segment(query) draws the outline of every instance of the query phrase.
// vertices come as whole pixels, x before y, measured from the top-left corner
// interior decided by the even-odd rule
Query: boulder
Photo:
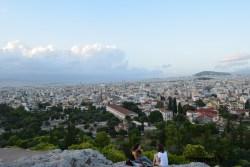
[[[90,149],[86,149],[84,150],[65,150],[63,151],[59,150],[55,150],[48,153],[33,156],[29,157],[24,157],[17,160],[13,162],[5,163],[0,164],[0,167],[112,167],[113,165],[112,161],[108,160],[101,154],[97,151]]]

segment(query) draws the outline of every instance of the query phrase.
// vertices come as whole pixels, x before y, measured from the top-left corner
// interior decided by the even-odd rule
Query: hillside
[[[194,74],[194,76],[199,76],[197,77],[202,76],[228,76],[232,74],[225,72],[208,71],[204,71]]]

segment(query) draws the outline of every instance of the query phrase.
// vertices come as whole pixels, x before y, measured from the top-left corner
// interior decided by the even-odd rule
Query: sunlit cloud
[[[73,76],[73,75],[82,76],[86,75],[90,76],[101,75],[105,76],[106,75],[110,77],[114,76],[118,76],[121,78],[127,78],[131,76],[138,77],[151,76],[158,75],[161,71],[150,70],[134,68],[129,67],[127,58],[125,54],[122,50],[118,48],[114,45],[96,44],[80,45],[75,45],[66,49],[59,49],[50,44],[43,46],[28,46],[21,42],[17,40],[13,41],[7,43],[7,44],[0,48],[0,67],[1,65],[0,75],[1,77],[5,76],[28,75],[40,75],[44,76],[49,75],[61,76],[62,77],[66,75]]]

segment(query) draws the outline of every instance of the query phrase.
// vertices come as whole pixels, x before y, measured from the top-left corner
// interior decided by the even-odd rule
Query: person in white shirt
[[[168,158],[167,151],[164,150],[164,146],[161,144],[159,144],[158,147],[158,153],[155,154],[153,162],[153,166],[166,167],[168,167]]]

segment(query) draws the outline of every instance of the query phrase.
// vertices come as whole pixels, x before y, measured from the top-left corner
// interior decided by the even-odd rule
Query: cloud
[[[250,54],[240,54],[236,55],[224,58],[221,62],[223,63],[227,63],[238,62],[248,60],[250,59]]]
[[[29,57],[31,57],[43,54],[48,54],[54,51],[54,47],[52,45],[44,46],[46,47],[40,46],[31,48],[27,47],[24,46],[20,41],[16,40],[14,41],[9,42],[1,49],[3,53],[13,53],[20,54],[20,56]]]
[[[43,79],[52,78],[55,80],[59,79],[62,80],[66,78],[73,80],[75,79],[80,80],[86,80],[83,78],[103,78],[100,80],[111,80],[114,78],[119,79],[140,78],[153,76],[160,74],[160,71],[152,71],[144,69],[130,68],[125,53],[114,45],[95,44],[89,45],[77,45],[73,46],[68,49],[57,49],[52,45],[30,47],[17,40],[8,43],[0,49],[0,78],[10,77],[14,78]]]
[[[226,57],[220,61],[219,62],[216,67],[217,68],[236,68],[248,65],[249,63],[250,58],[250,54],[236,54],[238,55],[228,56]]]

